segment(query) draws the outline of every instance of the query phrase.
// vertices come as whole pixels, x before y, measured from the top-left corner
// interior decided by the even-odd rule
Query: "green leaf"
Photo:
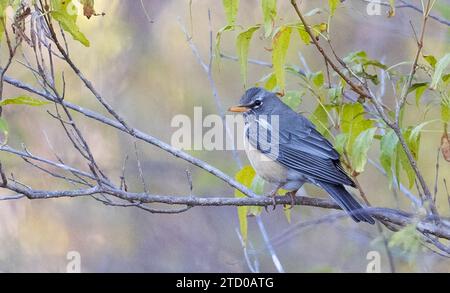
[[[299,91],[287,91],[284,97],[283,98],[283,102],[289,106],[289,107],[295,111],[299,110],[298,109],[298,108],[302,102],[302,97],[304,93],[303,93]]]
[[[415,97],[416,105],[417,106],[419,106],[420,100],[423,94],[428,87],[429,83],[427,82],[424,82],[420,83],[416,83],[411,86],[408,90],[408,94],[415,91],[416,93]]]
[[[266,82],[264,87],[268,90],[272,91],[276,86],[277,85],[277,81],[275,73],[271,73],[269,77]]]
[[[292,31],[291,27],[286,26],[282,26],[278,31],[274,37],[273,42],[272,61],[277,81],[278,86],[281,90],[285,90],[285,67],[284,69],[285,64],[286,56],[290,41],[291,31]]]
[[[353,168],[356,172],[360,173],[364,171],[364,168],[367,161],[367,154],[372,144],[375,133],[378,128],[374,127],[366,130],[360,133],[356,139],[352,148],[351,159]]]
[[[55,11],[51,11],[50,13],[53,18],[59,22],[64,30],[72,35],[73,39],[78,41],[84,45],[84,46],[88,47],[90,46],[90,42],[89,41],[86,37],[79,29],[79,28],[76,23],[76,14],[75,17],[74,17],[70,15],[66,12]]]
[[[228,25],[234,26],[236,21],[237,14],[239,5],[239,0],[222,0],[225,12]]]
[[[441,118],[445,123],[449,123],[450,121],[450,99],[448,98],[442,98],[441,103]]]
[[[5,15],[5,11],[8,5],[9,4],[7,0],[0,0],[0,41],[2,40],[4,32],[4,24],[6,20]]]
[[[415,173],[405,152],[400,142],[397,146],[397,159],[398,157],[397,168],[399,169],[401,165],[402,171],[406,174],[408,181],[407,185],[410,189],[414,186],[415,178]],[[412,136],[412,127],[410,127],[403,131],[403,135],[406,140],[407,145],[415,159],[418,160],[420,141],[420,131],[417,131],[418,135]],[[396,170],[398,175],[400,170]],[[399,178],[399,182],[400,182],[402,178]]]
[[[328,90],[328,95],[329,101],[333,104],[339,104],[341,101],[342,96],[343,88],[340,84],[339,86],[333,87]]]
[[[344,62],[348,64],[352,64],[352,63],[361,65],[365,67],[368,66],[372,66],[377,67],[383,69],[387,69],[386,65],[377,60],[368,58],[367,53],[364,51],[356,51],[358,52],[353,52],[349,54],[345,57],[343,59]]]
[[[412,129],[409,133],[409,138],[408,136],[409,143],[410,145],[415,146],[418,144],[420,137],[422,129],[427,125],[431,123],[441,121],[437,119],[433,119],[435,120],[431,120],[420,123],[420,124],[413,128]]]
[[[450,72],[449,74],[445,74],[442,78],[442,80],[445,84],[446,83],[450,80]]]
[[[325,136],[328,134],[329,130],[328,128],[329,124],[329,118],[327,110],[323,104],[321,103],[320,102],[314,111],[309,117],[310,121],[315,125],[318,132]]]
[[[362,51],[356,51],[358,52],[353,52],[348,55],[343,59],[346,64],[355,74],[363,78],[371,80],[375,85],[379,85],[379,79],[377,73],[377,69],[380,68],[386,71],[387,66],[377,60],[368,58],[366,52]],[[371,73],[369,72],[370,68],[373,72]]]
[[[434,69],[436,65],[437,61],[437,59],[432,55],[424,55],[423,57],[432,68]]]
[[[344,153],[345,147],[347,144],[349,135],[345,133],[339,133],[335,138],[334,146],[336,150],[339,154],[343,155]]]
[[[326,31],[327,31],[328,25],[327,23],[318,23],[320,24],[313,25],[311,30],[313,34],[316,38],[322,33]]]
[[[242,168],[241,170],[236,173],[235,177],[236,181],[237,181],[247,187],[250,187],[256,174],[255,170],[251,166],[247,165]],[[240,226],[240,231],[245,244],[247,242],[248,228],[248,223],[247,219],[248,211],[248,206],[242,206],[237,208],[238,210],[238,215]],[[235,197],[239,198],[246,197],[243,193],[235,189]]]
[[[419,159],[419,152],[421,133],[422,128],[429,123],[437,121],[438,120],[430,120],[432,121],[427,121],[422,123],[415,127],[414,128],[410,126],[405,131],[404,129],[403,134],[406,139],[407,144],[414,158],[417,160]]]
[[[227,31],[231,31],[234,30],[234,26],[228,25],[219,30],[216,35],[215,46],[215,56],[216,60],[220,60],[221,58],[221,42],[222,34]]]
[[[262,7],[264,19],[264,24],[265,36],[266,38],[270,36],[273,30],[274,25],[276,16],[277,14],[277,0],[262,0]]]
[[[0,102],[0,107],[2,107],[8,105],[20,105],[39,106],[49,104],[49,102],[39,100],[39,99],[34,98],[27,96],[17,96],[19,97],[5,99],[1,101]]]
[[[297,30],[299,34],[302,41],[307,45],[309,45],[311,42],[312,41],[310,36],[305,29],[303,25],[299,25],[297,28]]]
[[[238,35],[237,40],[236,46],[238,58],[239,60],[242,78],[245,86],[246,84],[247,74],[247,70],[248,52],[251,39],[255,31],[256,31],[261,27],[258,25],[254,26],[253,26],[242,32]]]
[[[373,127],[373,121],[365,118],[365,112],[363,106],[359,103],[354,103],[352,104],[345,104],[342,109],[341,120],[341,126],[342,132],[348,134],[348,139],[347,143],[346,148],[347,153],[351,153],[354,142],[361,132],[372,127]]]
[[[365,51],[359,51],[355,52],[352,52],[342,59],[346,63],[351,63],[355,62],[356,63],[360,63],[365,60],[367,60],[367,55]]]
[[[311,37],[307,32],[303,24],[288,24],[290,25],[285,25],[292,28],[297,29],[298,32],[302,41],[307,45],[311,43]],[[319,37],[321,33],[327,31],[328,25],[328,24],[323,22],[323,23],[316,24],[312,26],[311,27],[311,32],[314,37],[317,38]]]
[[[8,137],[9,132],[9,128],[7,123],[4,119],[0,117],[0,131],[3,135],[3,141],[0,141],[0,145],[2,145],[6,144]]]
[[[389,185],[392,186],[393,180],[393,167],[395,167],[397,145],[399,141],[397,136],[393,130],[390,129],[386,131],[385,135],[382,136],[380,144],[380,161],[382,166],[385,171],[389,181]]]
[[[423,86],[416,89],[416,93],[415,97],[416,105],[418,106],[419,103],[421,98],[428,87],[428,82],[426,86]]]
[[[388,67],[384,64],[377,60],[373,59],[368,59],[367,61],[366,59],[364,63],[363,61],[363,65],[365,66],[369,66],[369,65],[371,66],[380,68],[386,70]]]
[[[431,87],[432,89],[436,89],[437,85],[441,80],[442,75],[443,77],[444,71],[449,66],[450,62],[450,53],[448,53],[445,55],[436,63],[436,66],[434,74],[432,80]]]
[[[12,6],[13,10],[16,11],[20,3],[22,3],[17,0],[0,0],[0,41],[2,40],[5,28],[4,29],[4,24],[6,21],[6,12],[5,14],[6,9],[10,6]]]
[[[256,84],[258,86],[260,86],[261,83],[264,83],[264,88],[269,91],[275,91],[276,83],[277,83],[275,74],[274,72],[270,72],[272,73],[267,74],[260,79]]]
[[[322,71],[320,71],[318,72],[313,74],[311,78],[313,82],[314,85],[319,88],[323,86],[324,82],[324,75]]]
[[[337,8],[340,3],[340,0],[330,0],[328,1],[329,5],[330,15],[333,16]]]
[[[8,6],[9,6],[9,2],[11,1],[7,0],[0,0],[0,16],[1,18],[5,17],[5,11]]]

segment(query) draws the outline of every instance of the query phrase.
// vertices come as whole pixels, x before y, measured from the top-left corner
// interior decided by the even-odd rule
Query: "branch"
[[[101,187],[97,186],[85,189],[56,191],[32,190],[13,183],[7,183],[6,188],[19,194],[24,194],[28,199],[72,198],[95,195],[96,194],[108,194],[130,202],[136,201],[140,203],[156,203],[172,205],[183,205],[191,207],[201,206],[200,207],[212,206],[216,207],[225,206],[256,206],[267,207],[273,205],[273,199],[269,197],[245,198],[219,197],[179,196],[173,195],[161,195],[141,193],[134,193],[106,187]],[[365,211],[378,220],[402,227],[412,224],[417,220],[415,215],[401,211],[387,208],[365,208]],[[431,219],[423,219],[417,223],[417,230],[422,233],[427,234],[431,234],[438,237],[450,240],[450,224],[447,219],[442,221],[440,225],[436,225]],[[341,209],[334,201],[316,198],[297,196],[295,199],[295,205],[309,206],[330,209]],[[278,196],[274,198],[276,205],[291,205],[291,198],[284,196]]]
[[[65,101],[60,101],[64,106],[85,116],[101,123],[102,124],[110,126],[130,135],[140,140],[155,146],[171,154],[176,157],[186,161],[206,171],[230,185],[232,187],[240,191],[248,197],[258,197],[255,193],[220,170],[199,159],[192,156],[158,139],[135,128],[127,128],[121,123],[108,118],[98,113],[69,102]],[[9,84],[40,96],[45,99],[52,102],[56,102],[56,98],[50,93],[32,87],[18,80],[5,76],[5,81]]]
[[[297,5],[296,0],[291,0],[291,4],[292,4],[304,27],[314,44],[325,60],[333,69],[337,73],[342,77],[351,88],[361,96],[364,97],[370,98],[370,95],[365,92],[361,87],[357,85],[340,70],[337,66],[325,52],[318,42],[316,38],[312,32],[310,27],[307,23],[304,17],[300,11]]]

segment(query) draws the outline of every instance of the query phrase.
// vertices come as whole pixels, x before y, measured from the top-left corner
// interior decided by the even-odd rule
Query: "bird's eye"
[[[262,101],[260,100],[256,100],[254,103],[255,106],[261,106],[262,105]]]

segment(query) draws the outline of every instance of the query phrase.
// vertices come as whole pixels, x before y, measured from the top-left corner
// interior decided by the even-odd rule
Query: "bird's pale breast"
[[[252,166],[260,177],[269,182],[274,183],[286,183],[288,174],[288,169],[277,162],[273,160],[268,157],[251,145],[247,138],[245,136],[245,150],[248,158]]]

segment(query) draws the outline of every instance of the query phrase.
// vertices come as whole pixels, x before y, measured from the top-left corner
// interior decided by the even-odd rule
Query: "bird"
[[[243,114],[245,123],[244,134],[244,147],[250,163],[258,175],[266,181],[276,185],[275,189],[269,195],[274,197],[280,189],[287,190],[294,200],[296,192],[306,183],[313,184],[326,191],[337,204],[356,222],[366,222],[374,225],[374,220],[364,209],[363,205],[358,202],[344,186],[356,187],[355,183],[342,167],[339,154],[330,142],[318,131],[313,123],[301,114],[294,111],[279,98],[277,93],[271,92],[259,87],[254,87],[247,90],[241,98],[238,105],[230,107],[228,111]]]

